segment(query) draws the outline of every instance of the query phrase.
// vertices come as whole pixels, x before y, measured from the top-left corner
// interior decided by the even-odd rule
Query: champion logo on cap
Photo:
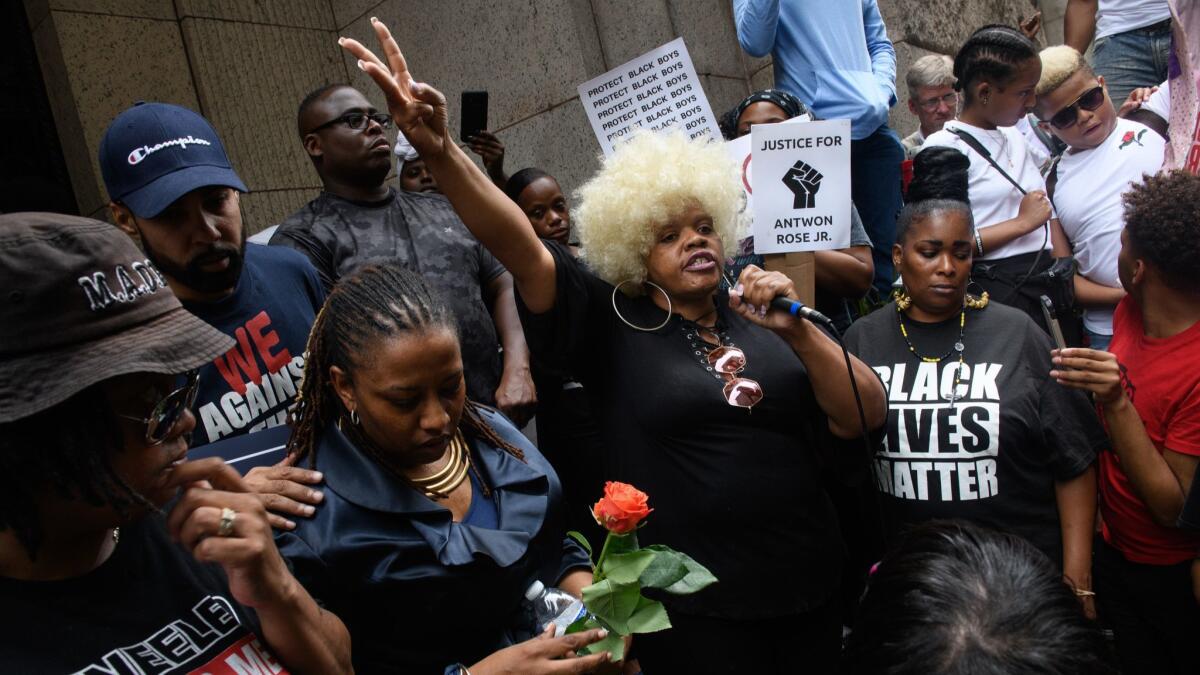
[[[189,135],[185,137],[181,137],[165,141],[152,146],[144,145],[135,149],[129,153],[127,160],[130,165],[136,165],[152,154],[162,149],[172,146],[179,146],[181,150],[185,150],[189,144],[209,146],[213,144],[207,140]]]

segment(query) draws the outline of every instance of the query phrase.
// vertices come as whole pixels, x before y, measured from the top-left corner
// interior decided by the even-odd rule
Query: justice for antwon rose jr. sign
[[[755,252],[761,254],[848,248],[850,240],[851,201],[850,180],[850,120],[831,120],[789,124],[754,125],[751,129],[751,152],[753,168],[750,181],[754,197],[753,202]]]

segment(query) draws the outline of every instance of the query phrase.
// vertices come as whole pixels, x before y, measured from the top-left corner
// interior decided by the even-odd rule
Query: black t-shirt
[[[884,500],[883,510],[891,535],[906,524],[939,518],[963,518],[1025,537],[1054,560],[1062,561],[1061,538],[1054,482],[1071,479],[1086,470],[1107,441],[1092,405],[1083,393],[1060,386],[1049,377],[1051,341],[1024,313],[995,302],[983,310],[967,310],[962,352],[964,361],[955,398],[950,395],[959,369],[956,350],[938,363],[927,363],[911,353],[901,333],[895,304],[889,304],[855,323],[846,334],[846,346],[880,375],[889,393],[889,409],[885,441],[875,460],[876,475]],[[904,318],[910,340],[921,356],[936,357],[951,351],[958,339],[960,321],[958,317],[930,325]]]
[[[193,447],[286,423],[287,410],[295,399],[303,374],[308,334],[326,295],[315,270],[304,256],[284,248],[247,244],[242,274],[233,293],[217,302],[185,302],[183,307],[238,342],[230,350],[202,368],[194,411],[197,421],[191,443]]]
[[[389,196],[378,202],[351,201],[325,191],[280,224],[269,243],[291,247],[309,256],[327,289],[359,265],[372,259],[395,258],[422,276],[433,290],[439,293],[457,319],[468,395],[473,400],[493,405],[502,372],[502,362],[495,325],[486,302],[484,288],[505,271],[498,261],[474,238],[443,195],[397,191],[389,187]]]
[[[673,611],[731,618],[762,618],[803,612],[818,606],[836,592],[842,553],[835,512],[818,479],[817,446],[831,437],[802,362],[780,337],[741,318],[729,309],[726,295],[717,296],[718,324],[747,356],[743,376],[760,382],[765,397],[752,411],[727,404],[722,393],[723,382],[702,364],[702,352],[690,347],[689,325],[676,315],[660,330],[645,333],[625,326],[612,310],[613,286],[594,276],[558,244],[547,244],[557,263],[557,301],[551,311],[534,316],[519,302],[528,341],[535,355],[576,376],[588,393],[605,448],[603,466],[592,468],[607,480],[628,482],[647,493],[653,511],[638,534],[641,545],[666,544],[697,559],[714,573],[720,582],[694,595],[665,599]],[[622,295],[617,298],[623,317],[640,326],[652,327],[662,322],[665,313],[645,297],[630,300]]]
[[[60,581],[23,581],[0,577],[0,596],[4,610],[0,617],[0,672],[28,675],[77,673],[110,674],[205,673],[215,675],[287,672],[263,642],[256,615],[233,599],[221,568],[200,563],[168,539],[161,517],[151,517],[121,528],[120,540],[110,558],[87,575]]]

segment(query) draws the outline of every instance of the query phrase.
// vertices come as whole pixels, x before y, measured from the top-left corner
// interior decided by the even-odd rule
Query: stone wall
[[[1005,24],[1014,26],[1037,10],[1038,0],[942,0],[938,3],[927,0],[879,0],[880,8],[897,53],[897,88],[898,102],[892,109],[889,123],[902,137],[916,130],[918,123],[906,106],[909,97],[905,79],[909,65],[922,56],[938,53],[953,57],[961,45],[975,29],[988,24]],[[1061,36],[1061,8],[1054,14],[1048,8],[1045,13],[1053,15],[1044,18],[1049,26],[1057,25]]]
[[[771,60],[749,57],[737,45],[730,0],[533,0],[501,3],[479,0],[24,0],[80,212],[102,218],[107,201],[95,156],[106,123],[138,99],[174,102],[197,109],[211,120],[224,139],[236,169],[253,192],[242,200],[251,233],[279,221],[314,195],[319,184],[295,134],[295,108],[305,93],[328,82],[350,81],[383,107],[375,88],[335,43],[340,34],[374,44],[368,18],[376,15],[391,25],[415,75],[447,94],[454,128],[461,90],[486,89],[490,94],[490,125],[508,146],[507,170],[536,165],[558,176],[569,191],[596,169],[599,150],[576,94],[576,85],[675,37],[684,36],[713,108],[719,115],[753,90],[772,84]],[[900,101],[892,113],[893,126],[907,133],[914,125],[905,106],[904,74],[910,61],[929,52],[953,54],[972,29],[987,22],[1013,22],[1030,11],[1031,0],[879,0],[899,56]]]

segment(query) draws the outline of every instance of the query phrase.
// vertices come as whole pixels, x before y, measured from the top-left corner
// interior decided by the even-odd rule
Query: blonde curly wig
[[[698,204],[711,218],[727,253],[737,242],[738,212],[742,197],[738,167],[722,144],[703,137],[691,141],[682,131],[662,132],[638,131],[604,160],[598,173],[576,191],[577,206],[573,211],[573,224],[577,229],[584,259],[598,276],[614,285],[629,280],[621,289],[631,295],[640,294],[647,274],[646,259],[652,246],[656,227],[668,222],[691,206]]]

